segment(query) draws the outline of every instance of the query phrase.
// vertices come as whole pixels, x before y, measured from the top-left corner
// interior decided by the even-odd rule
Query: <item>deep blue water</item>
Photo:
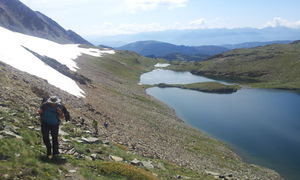
[[[228,143],[242,158],[248,162],[265,166],[273,169],[280,173],[285,179],[296,180],[300,179],[300,95],[292,92],[276,90],[248,89],[244,89],[232,94],[213,94],[175,88],[149,88],[146,92],[153,96],[176,110],[177,115],[183,119],[187,123],[216,138]],[[177,78],[173,74],[169,75],[174,79],[183,79]],[[161,82],[162,77],[157,80]]]

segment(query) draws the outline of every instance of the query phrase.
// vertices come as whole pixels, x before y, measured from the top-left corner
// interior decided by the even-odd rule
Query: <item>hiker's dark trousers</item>
[[[52,154],[54,155],[59,154],[58,145],[58,139],[59,125],[52,125],[44,124],[44,122],[41,126],[42,135],[43,137],[43,141],[46,146],[47,150],[47,155],[51,155]],[[52,139],[52,147],[51,145],[49,137],[50,132],[51,133]]]

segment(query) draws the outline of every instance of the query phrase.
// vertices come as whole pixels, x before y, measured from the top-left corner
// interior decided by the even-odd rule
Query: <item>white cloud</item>
[[[108,22],[104,22],[104,23],[98,25],[94,25],[92,28],[86,29],[86,30],[85,34],[92,35],[109,36],[113,35],[126,34],[133,34],[143,32],[145,32],[160,31],[169,29],[169,27],[158,24],[160,23],[155,23],[141,24],[135,23],[119,24],[119,25]]]
[[[185,7],[188,0],[126,0],[126,3],[131,12],[135,12],[138,10],[151,10],[155,9],[159,7],[165,7],[169,9],[172,9],[181,7]]]
[[[205,19],[203,18],[199,18],[201,19],[194,20],[190,22],[189,23],[189,28],[193,29],[204,28],[205,28],[207,23]]]
[[[300,28],[300,21],[290,21],[280,17],[276,17],[271,20],[272,21],[267,22],[265,26],[263,27],[281,27],[296,28]]]

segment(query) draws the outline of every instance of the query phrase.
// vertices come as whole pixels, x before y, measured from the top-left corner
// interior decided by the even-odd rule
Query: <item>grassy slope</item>
[[[27,80],[23,79],[22,74],[15,73],[0,64],[0,80],[1,84],[0,89],[0,131],[5,129],[14,132],[23,138],[19,139],[12,136],[0,136],[0,179],[78,179],[123,180],[127,179],[140,180],[172,179],[176,174],[185,175],[196,179],[211,178],[199,173],[186,168],[182,168],[175,164],[164,160],[144,157],[131,151],[125,146],[111,142],[109,146],[101,143],[97,144],[88,144],[76,142],[74,138],[91,136],[84,132],[83,126],[77,126],[75,122],[63,124],[62,129],[70,135],[59,136],[69,140],[66,144],[60,140],[61,146],[73,147],[82,157],[79,158],[73,155],[63,155],[67,160],[49,160],[44,157],[45,149],[42,143],[41,135],[39,129],[39,120],[35,115],[35,111],[39,104],[40,98],[33,92],[32,87],[35,85],[30,85]],[[150,160],[152,164],[160,168],[149,169],[135,166],[125,163],[135,158],[141,160]],[[118,156],[123,158],[125,162],[119,162],[109,161],[108,156],[111,155]],[[84,158],[90,155],[95,152],[98,156],[98,160],[94,161]],[[71,110],[73,118],[78,114]],[[76,169],[77,173],[71,173],[68,171]],[[37,83],[45,83],[38,80]],[[159,177],[152,175],[156,173]]]
[[[141,73],[151,70],[157,61],[142,57],[132,53],[120,52],[116,54],[99,58],[84,57],[78,61],[80,68],[80,73],[93,80],[92,86],[83,86],[87,94],[86,100],[78,100],[48,85],[42,80],[29,76],[30,80],[37,79],[35,85],[29,82],[25,77],[0,64],[1,99],[0,112],[0,128],[16,126],[15,132],[24,138],[19,140],[13,137],[0,137],[0,179],[9,179],[13,177],[21,179],[68,179],[69,169],[77,169],[76,173],[71,175],[71,179],[77,177],[76,179],[156,179],[153,173],[157,174],[159,179],[173,179],[177,174],[195,179],[214,179],[206,174],[205,170],[215,171],[224,174],[230,173],[239,178],[280,179],[278,175],[272,171],[260,167],[247,164],[243,162],[224,144],[207,136],[183,123],[176,118],[174,112],[164,105],[145,94],[143,86],[137,84]],[[33,129],[29,129],[28,126],[39,127],[39,123],[34,114],[40,102],[38,94],[31,87],[45,84],[44,90],[55,93],[64,98],[64,102],[69,106],[74,122],[63,125],[63,130],[70,134],[62,137],[69,140],[65,145],[72,147],[83,156],[79,158],[72,155],[65,155],[67,161],[48,161],[43,158],[44,148],[41,141],[40,131]],[[93,131],[96,127],[100,132],[99,138],[108,138],[111,143],[107,146],[103,144],[87,144],[75,142],[74,138],[88,135],[85,130]],[[143,167],[137,167],[124,163],[134,159],[149,160],[155,165],[155,169],[147,169]],[[108,160],[108,155],[115,155],[123,158],[125,162],[119,163]],[[83,158],[90,155],[95,152],[99,158],[96,162]],[[86,126],[76,126],[80,116],[86,119]],[[105,120],[110,122],[110,130],[105,130],[100,124]]]
[[[130,139],[137,142],[142,141],[146,147],[141,147],[141,151],[134,149],[140,153],[146,150],[154,152],[154,157],[158,154],[161,159],[167,160],[182,166],[191,168],[199,172],[199,176],[205,179],[204,170],[209,170],[216,171],[221,173],[230,172],[239,177],[259,177],[263,179],[267,178],[277,179],[276,175],[265,169],[243,163],[227,146],[186,125],[176,118],[173,111],[161,103],[146,95],[144,91],[147,86],[141,86],[137,85],[140,74],[144,72],[152,69],[157,60],[146,58],[127,52],[118,52],[117,54],[110,56],[103,57],[96,61],[92,60],[87,63],[80,64],[82,74],[98,82],[101,87],[105,86],[105,93],[102,91],[98,93],[109,95],[106,97],[101,95],[101,101],[109,101],[113,104],[118,104],[118,106],[108,107],[101,106],[101,108],[106,108],[107,113],[111,111],[117,121],[115,126],[122,129],[119,130],[127,134],[119,141],[126,141]],[[107,77],[113,77],[115,83],[108,83],[106,79],[97,78],[87,72],[92,72],[99,71]],[[112,63],[117,70],[107,71],[111,66]],[[138,75],[135,77],[130,75],[131,73]],[[146,64],[146,66],[139,66],[142,64]]]
[[[300,43],[296,43],[292,44],[287,44],[281,45],[279,44],[247,49],[239,49],[228,52],[201,63],[186,63],[178,64],[170,68],[180,70],[189,70],[195,73],[222,79],[227,79],[241,82],[247,84],[249,84],[254,87],[267,88],[300,89]]]

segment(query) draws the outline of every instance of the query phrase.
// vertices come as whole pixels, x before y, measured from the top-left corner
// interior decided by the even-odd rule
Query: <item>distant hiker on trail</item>
[[[52,155],[55,156],[59,154],[58,146],[58,138],[60,119],[64,118],[64,114],[65,114],[69,117],[65,117],[67,121],[68,121],[70,117],[69,113],[61,103],[61,101],[58,97],[54,96],[49,97],[47,100],[43,99],[44,101],[41,106],[38,112],[40,114],[41,118],[41,130],[43,138],[43,141],[46,146],[47,150],[47,157],[52,159]],[[52,144],[51,146],[49,135],[49,133],[51,133],[52,139]]]
[[[109,125],[107,121],[105,121],[104,124],[103,124],[106,129],[110,126]]]

